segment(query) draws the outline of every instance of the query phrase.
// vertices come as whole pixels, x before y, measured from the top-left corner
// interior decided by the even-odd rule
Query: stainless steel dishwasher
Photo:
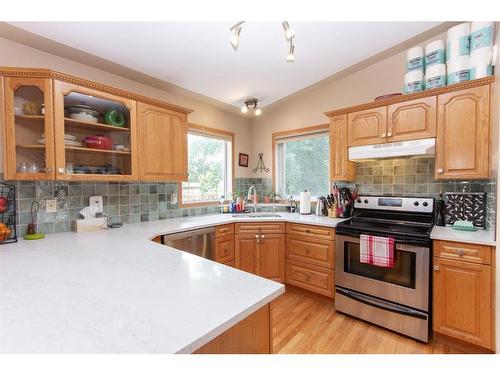
[[[215,227],[210,227],[201,229],[176,233],[162,236],[162,244],[199,256],[212,260],[216,259],[215,258],[214,250],[215,246]]]

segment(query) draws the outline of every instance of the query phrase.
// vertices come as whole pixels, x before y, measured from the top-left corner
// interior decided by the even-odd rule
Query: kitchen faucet
[[[253,199],[254,213],[257,213],[257,203],[256,188],[253,184],[252,186],[250,186],[248,191],[247,200],[251,200],[252,198],[251,192],[253,189]]]

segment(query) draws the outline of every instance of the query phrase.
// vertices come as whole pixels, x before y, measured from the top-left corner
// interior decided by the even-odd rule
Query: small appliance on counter
[[[323,196],[319,196],[321,197],[318,197],[316,205],[316,210],[315,212],[316,216],[328,216],[328,205],[327,198]]]

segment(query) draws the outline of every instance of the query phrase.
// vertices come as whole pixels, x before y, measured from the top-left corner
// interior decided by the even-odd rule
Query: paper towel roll
[[[489,47],[493,46],[494,32],[494,22],[472,22],[471,27],[470,44],[470,48],[471,52],[482,48]]]
[[[405,74],[405,80],[404,78],[405,84],[404,91],[406,94],[421,91],[423,86],[423,71],[419,70],[414,70]]]
[[[459,56],[468,55],[470,50],[470,23],[463,23],[453,27],[448,30],[447,34],[446,57],[446,61]]]
[[[300,202],[299,210],[300,214],[308,215],[311,214],[311,193],[307,191],[305,191],[300,193]]]
[[[414,47],[407,50],[407,70],[408,72],[414,70],[423,70],[424,62],[424,52],[422,47],[418,46]]]
[[[446,84],[446,64],[437,64],[430,66],[426,70],[425,81],[425,89],[430,89],[445,86]]]
[[[493,74],[492,62],[493,60],[493,53],[492,48],[483,49],[475,50],[470,56],[470,61],[469,78],[472,79],[484,78]]]
[[[445,64],[445,43],[441,40],[437,40],[427,44],[425,48],[425,64],[426,68],[435,64]]]
[[[470,57],[468,55],[464,56],[460,56],[452,59],[448,61],[447,66],[447,83],[448,85],[465,81],[469,80]]]

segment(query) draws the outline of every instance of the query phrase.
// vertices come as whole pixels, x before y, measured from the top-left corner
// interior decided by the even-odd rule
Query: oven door
[[[335,278],[335,285],[393,302],[425,311],[428,311],[429,297],[429,263],[430,251],[429,247],[422,247],[400,243],[395,243],[395,265],[391,268],[380,267],[360,262],[360,240],[356,237],[337,235],[336,239],[335,260],[336,265]]]

